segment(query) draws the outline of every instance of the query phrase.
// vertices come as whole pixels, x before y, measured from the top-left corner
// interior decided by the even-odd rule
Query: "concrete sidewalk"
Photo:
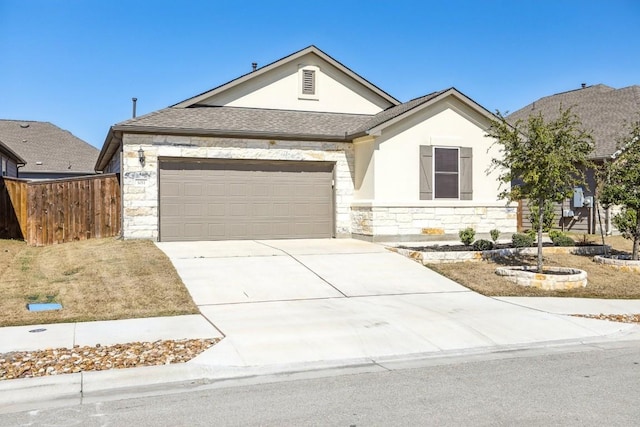
[[[29,379],[0,381],[0,413],[38,406],[34,399],[69,399],[73,402],[114,392],[124,395],[131,388],[158,387],[164,384],[192,381],[213,381],[250,376],[353,366],[372,366],[378,363],[452,355],[502,352],[508,350],[633,339],[640,340],[640,326],[574,317],[565,314],[616,314],[640,312],[640,301],[587,300],[568,298],[489,298],[475,293],[413,261],[369,243],[347,239],[322,240],[165,243],[158,244],[169,256],[200,309],[202,315],[0,328],[0,353],[22,350],[172,339],[225,337],[222,341],[185,364],[91,372]]]
[[[151,342],[159,340],[212,338],[222,338],[223,334],[201,315],[184,315],[186,316],[163,317],[102,321],[21,326],[0,328],[0,354],[16,351],[31,351],[52,348],[72,348],[76,345],[82,346],[111,345],[144,341]]]

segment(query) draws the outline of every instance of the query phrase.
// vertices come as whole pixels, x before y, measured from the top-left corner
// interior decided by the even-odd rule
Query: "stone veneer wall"
[[[386,240],[393,239],[404,240],[414,238],[458,237],[459,230],[468,227],[474,228],[477,233],[488,233],[492,229],[498,229],[503,233],[514,233],[517,229],[517,206],[506,207],[503,203],[485,204],[474,204],[470,202],[460,202],[463,206],[440,205],[432,206],[424,205],[421,201],[419,206],[407,204],[403,206],[381,206],[353,203],[351,208],[352,212],[352,233],[366,238],[370,237],[374,240]]]
[[[352,143],[309,141],[289,141],[207,137],[130,134],[124,134],[123,140],[122,188],[123,222],[123,238],[135,238],[158,239],[159,220],[158,213],[158,187],[159,177],[158,158],[167,157],[267,160],[322,161],[335,162],[335,214],[336,236],[349,236],[351,224],[350,207],[353,195],[354,152]],[[138,158],[138,151],[141,147],[145,152],[145,165],[141,165]]]

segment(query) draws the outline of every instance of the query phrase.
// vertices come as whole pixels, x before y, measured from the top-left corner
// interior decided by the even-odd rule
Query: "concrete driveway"
[[[158,247],[168,255],[204,316],[227,336],[224,340],[191,362],[217,366],[244,367],[338,361],[342,360],[395,358],[444,351],[462,351],[509,346],[515,347],[548,342],[584,340],[630,330],[634,326],[546,313],[479,295],[403,256],[390,252],[378,245],[351,239],[197,242],[157,243]]]

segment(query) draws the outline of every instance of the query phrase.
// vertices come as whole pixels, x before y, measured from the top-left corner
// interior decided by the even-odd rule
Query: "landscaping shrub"
[[[563,234],[561,234],[552,239],[554,246],[575,246],[575,241],[571,238],[570,237]]]
[[[537,237],[537,230],[533,229],[529,229],[531,230],[526,230],[524,233],[529,236],[535,241]]]
[[[495,244],[496,243],[499,238],[501,233],[500,230],[496,229],[493,229],[489,231],[491,232],[490,233],[491,238]]]
[[[553,224],[555,218],[554,205],[551,201],[546,201],[543,206],[543,232],[546,232],[550,230]],[[533,201],[529,202],[530,214],[530,220],[532,225],[532,229],[536,231],[536,234],[539,227],[538,204]]]
[[[564,233],[558,230],[550,230],[548,233],[549,238],[553,241],[556,238],[564,235]]]
[[[490,250],[494,248],[494,244],[490,241],[485,239],[479,239],[473,243],[473,249],[477,251],[481,251]]]
[[[463,244],[468,246],[472,244],[475,238],[475,231],[472,227],[468,227],[464,229],[459,231],[459,236],[460,240]]]
[[[517,248],[528,247],[532,246],[534,242],[534,237],[529,234],[521,233],[514,233],[512,236],[512,245]]]

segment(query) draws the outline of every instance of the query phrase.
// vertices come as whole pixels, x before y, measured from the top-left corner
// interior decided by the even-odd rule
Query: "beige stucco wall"
[[[354,141],[356,157],[356,176],[351,229],[353,234],[376,239],[432,238],[457,236],[459,230],[470,226],[480,233],[486,233],[495,228],[507,233],[515,232],[517,227],[517,212],[515,204],[508,205],[498,199],[499,185],[496,171],[487,176],[486,171],[493,157],[499,155],[498,147],[492,146],[493,141],[485,137],[488,119],[457,99],[450,97],[382,130],[379,135],[364,137]],[[420,200],[420,145],[463,147],[473,147],[473,200]]]
[[[354,140],[354,150],[356,159],[354,199],[359,200],[374,199],[374,173],[375,169],[374,158],[376,144],[374,137],[369,136]]]
[[[392,104],[373,93],[320,58],[313,54],[307,54],[294,63],[289,63],[268,72],[240,85],[198,103],[208,105],[312,111],[365,114],[375,114]],[[314,66],[318,67],[316,74],[316,89],[317,99],[301,99],[299,87],[299,68],[305,66]]]
[[[306,141],[285,141],[155,135],[124,134],[123,138],[124,146],[122,170],[123,214],[123,238],[146,238],[157,240],[159,227],[158,216],[158,158],[166,157],[273,160],[318,161],[335,162],[335,215],[336,235],[341,236],[350,234],[351,221],[350,208],[353,196],[354,168],[354,158],[353,145],[349,143]],[[145,165],[141,165],[138,158],[138,151],[141,147],[145,152]]]
[[[465,147],[473,147],[473,201],[481,203],[496,202],[499,189],[496,172],[487,176],[485,172],[490,164],[493,157],[498,155],[497,147],[491,148],[492,140],[485,137],[488,120],[458,100],[450,97],[427,108],[404,121],[383,130],[382,134],[376,138],[374,157],[374,179],[364,182],[368,189],[360,188],[358,195],[371,194],[377,202],[419,201],[419,154],[421,145]]]

